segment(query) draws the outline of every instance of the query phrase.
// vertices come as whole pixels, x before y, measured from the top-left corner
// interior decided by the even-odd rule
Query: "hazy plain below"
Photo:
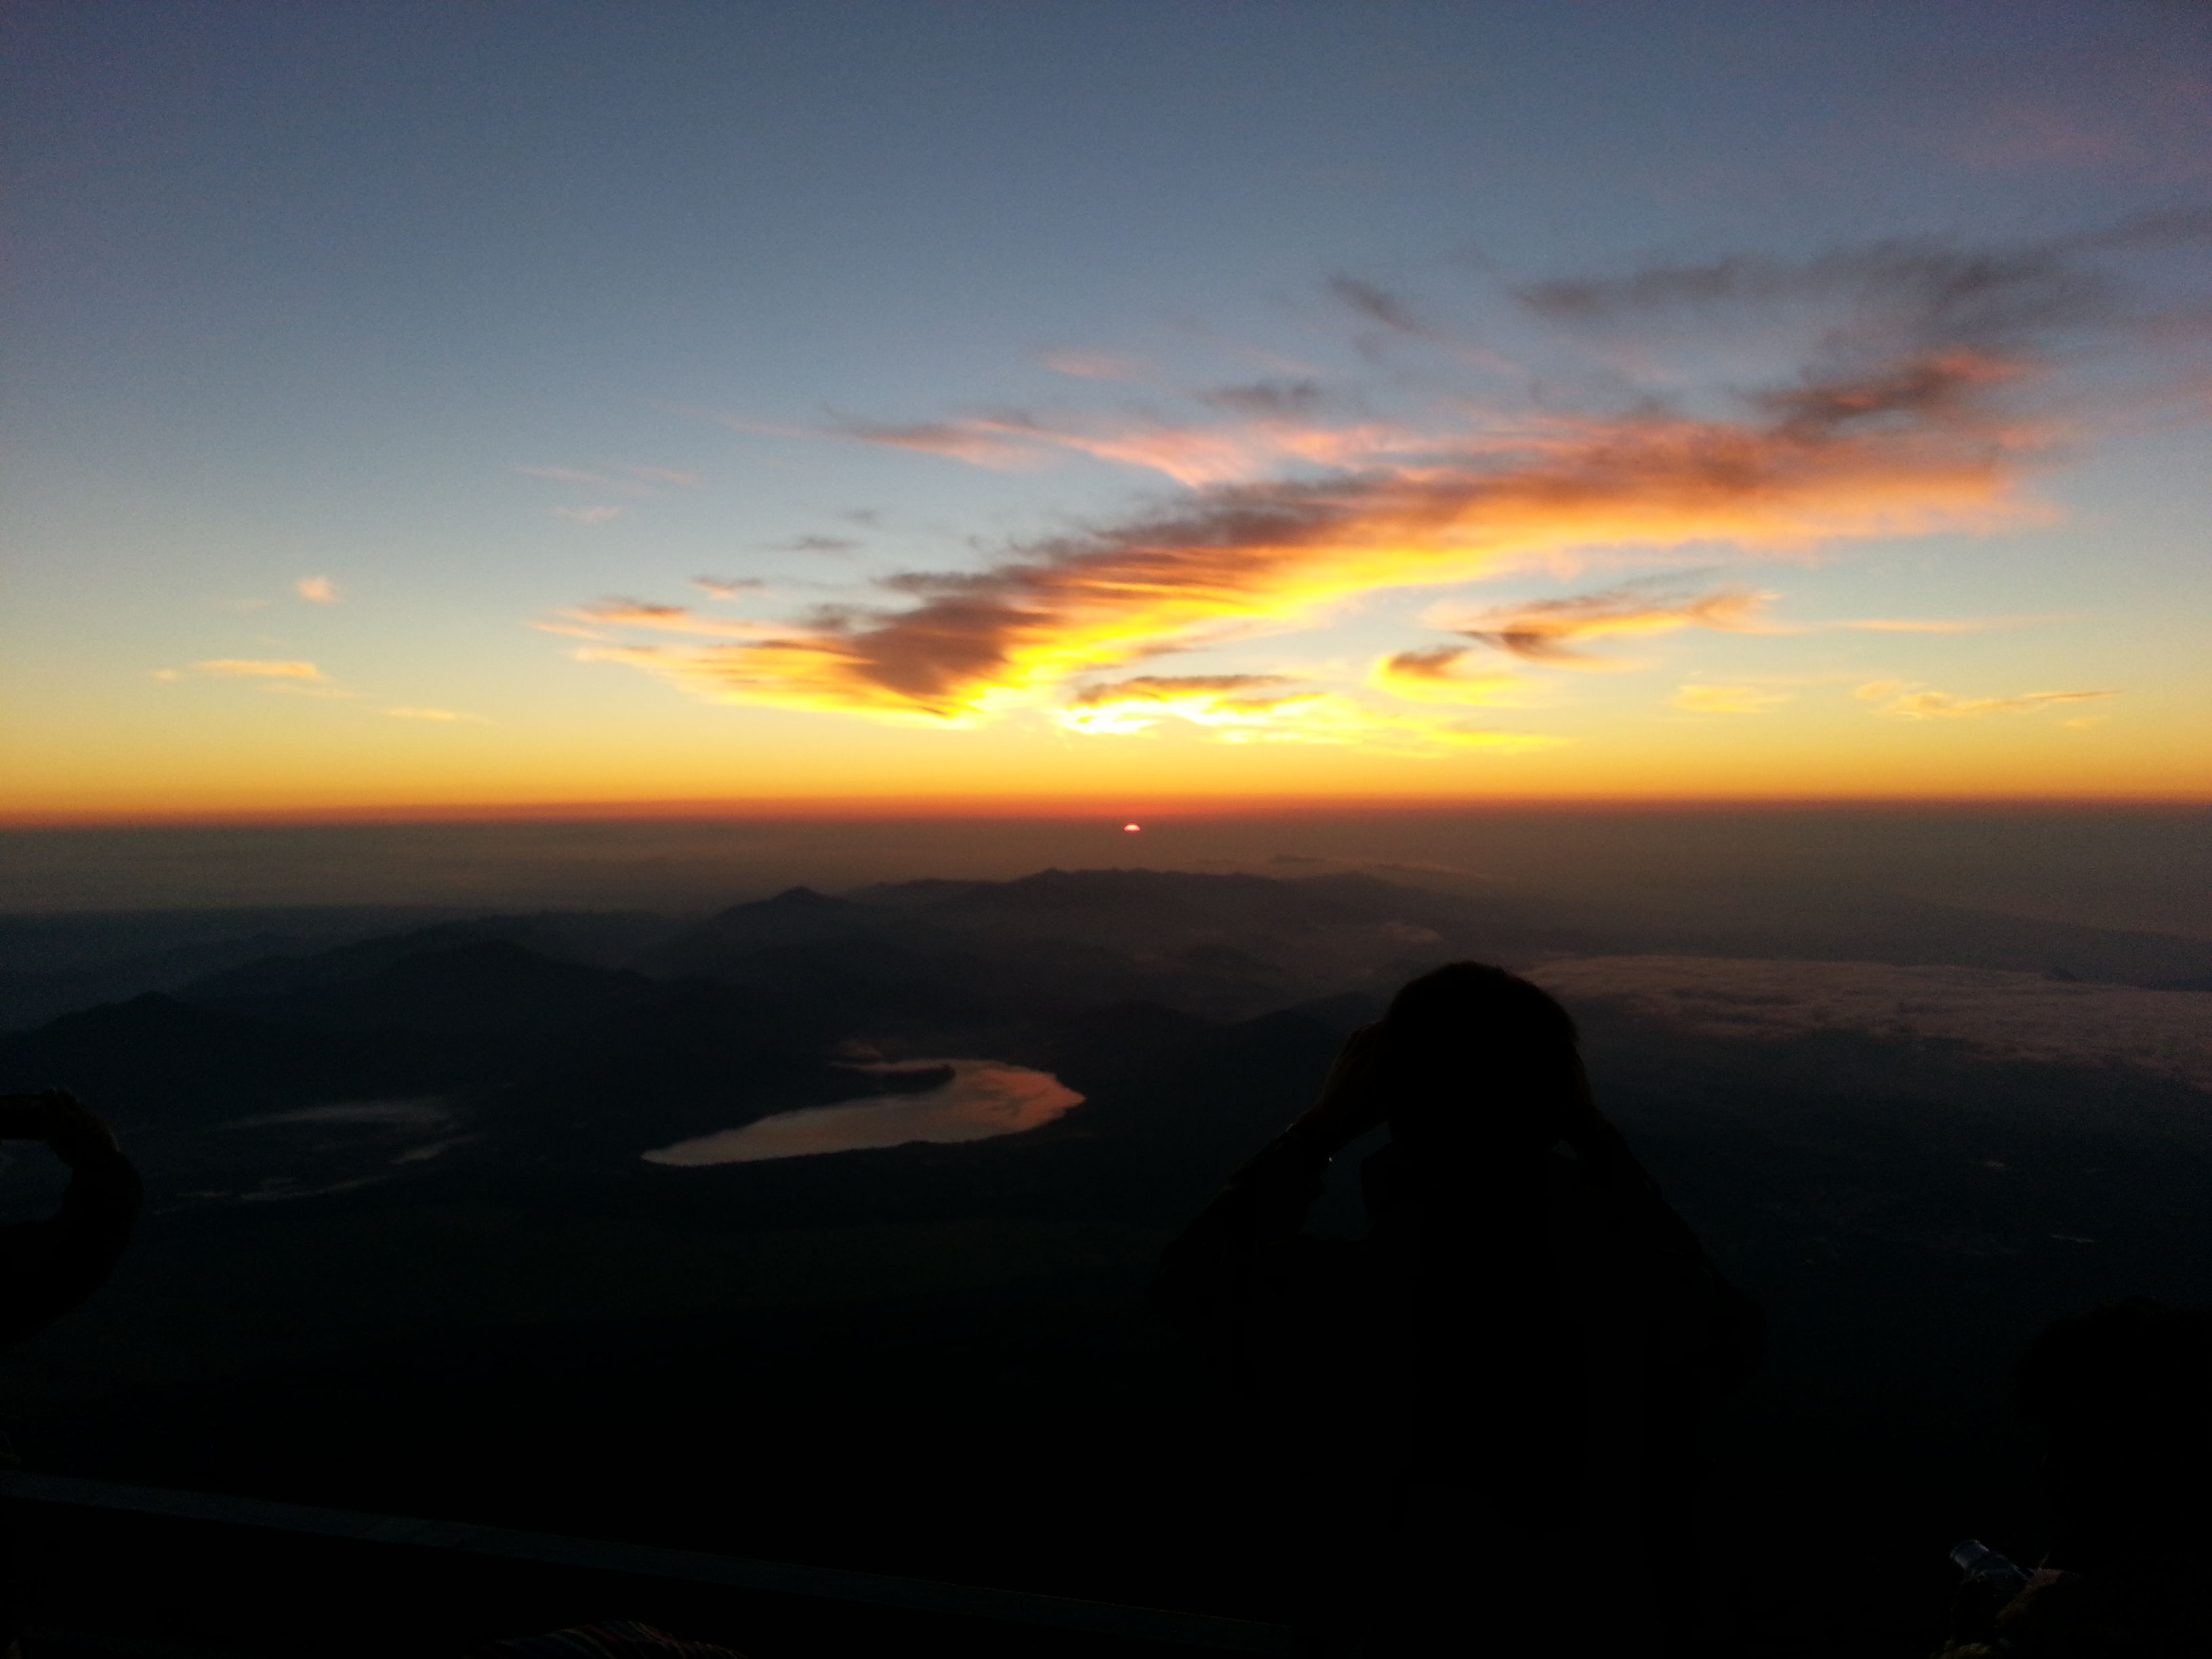
[[[1616,809],[1500,808],[1206,811],[1164,810],[1049,817],[810,817],[763,813],[532,821],[20,830],[0,834],[0,913],[173,910],[248,907],[396,906],[454,911],[538,907],[690,910],[757,898],[799,884],[833,891],[917,878],[1006,879],[1040,869],[1126,866],[1289,876],[1359,869],[1400,881],[1467,891],[1499,883],[1548,892],[1826,883],[2060,921],[2212,938],[2212,808],[2185,807],[1856,807]]]

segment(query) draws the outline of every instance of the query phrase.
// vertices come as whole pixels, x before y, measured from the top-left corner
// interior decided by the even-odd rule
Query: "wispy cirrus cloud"
[[[1768,621],[1761,613],[1775,595],[1731,586],[1691,592],[1638,581],[1595,592],[1437,617],[1438,622],[1468,638],[1528,662],[1557,667],[1614,669],[1633,665],[1583,650],[1581,642],[1592,639],[1662,635],[1692,627],[1726,632],[1766,633],[1793,631]]]
[[[1327,284],[1333,296],[1367,320],[1393,332],[1425,337],[1430,331],[1416,321],[1402,301],[1369,281],[1349,276],[1338,276]]]
[[[1795,555],[1832,541],[2001,528],[2049,516],[2022,485],[2075,439],[2045,392],[2061,362],[2114,336],[2123,289],[2095,261],[2130,246],[2212,233],[2180,222],[1996,251],[1892,242],[1797,264],[1746,258],[1522,289],[1518,302],[1531,324],[1601,345],[1656,317],[1693,313],[1723,332],[1743,307],[1804,310],[1803,349],[1793,366],[1752,386],[1643,384],[1575,411],[1555,398],[1507,410],[1473,396],[1440,396],[1420,415],[1381,417],[1301,378],[1193,395],[1187,420],[1145,411],[1079,416],[980,415],[912,423],[842,421],[823,428],[735,426],[924,452],[988,469],[1030,466],[1071,452],[1149,471],[1182,483],[1185,493],[1066,532],[1015,542],[978,568],[897,570],[877,579],[872,599],[714,629],[646,607],[589,625],[629,632],[590,654],[633,663],[714,699],[927,722],[976,723],[1024,708],[1081,710],[1091,676],[1223,641],[1310,628],[1390,590],[1449,588],[1594,554],[1644,560],[1673,549]],[[1459,632],[1534,667],[1594,667],[1609,660],[1586,643],[1694,629],[1783,633],[1755,588],[1666,589],[1633,584],[1601,592],[1455,611]],[[1396,296],[1346,278],[1334,295],[1408,352],[1436,347],[1440,368],[1473,361]],[[1464,658],[1400,653],[1352,702],[1467,679]],[[1295,700],[1239,709],[1260,691],[1187,687],[1179,696],[1230,729],[1248,718],[1288,729]],[[1317,692],[1303,717],[1322,730],[1334,706]],[[707,644],[665,637],[720,632]]]
[[[328,678],[313,661],[293,659],[222,659],[199,661],[191,665],[192,674],[211,678],[285,680],[306,682],[325,682]]]
[[[629,495],[647,496],[659,493],[659,487],[696,487],[702,481],[698,474],[653,465],[622,464],[601,471],[562,466],[517,466],[512,470],[520,474],[557,483],[596,485]]]
[[[585,526],[594,526],[608,523],[623,515],[627,509],[620,506],[606,505],[595,505],[587,507],[560,507],[553,509],[556,515]]]
[[[387,717],[410,720],[447,724],[454,723],[489,724],[489,719],[481,715],[429,707],[393,707],[383,710]]]
[[[691,579],[691,585],[714,598],[721,599],[735,599],[748,592],[760,590],[768,586],[763,580],[750,578],[730,579],[705,576],[696,576]]]
[[[624,629],[734,640],[771,640],[782,631],[779,623],[701,614],[686,605],[649,603],[630,599],[611,598],[589,605],[578,606],[535,624],[542,629],[593,639],[611,639]]]
[[[2024,626],[2045,619],[2027,617],[1976,619],[1933,619],[1881,618],[1837,621],[1823,626],[1844,630],[1943,635],[1956,635]]]
[[[1083,380],[1121,381],[1141,380],[1148,377],[1149,370],[1140,360],[1118,354],[1078,350],[1064,350],[1042,354],[1036,360],[1040,366],[1060,374]]]
[[[1861,684],[1852,693],[1858,699],[1880,704],[1873,712],[1884,717],[1910,720],[1969,719],[2002,714],[2032,713],[2060,705],[2109,698],[2120,694],[2113,690],[2048,691],[2026,693],[2007,697],[1963,698],[1939,690],[1917,690],[1914,682],[1884,680]]]

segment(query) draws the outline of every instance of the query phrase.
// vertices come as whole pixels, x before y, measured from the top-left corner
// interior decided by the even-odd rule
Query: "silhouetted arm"
[[[1327,1168],[1335,1148],[1295,1127],[1237,1169],[1224,1189],[1163,1252],[1161,1265],[1147,1292],[1154,1309],[1188,1337],[1209,1343],[1235,1337],[1255,1315],[1297,1294],[1318,1264],[1307,1260],[1322,1241],[1299,1237],[1308,1211],[1324,1189]]]
[[[36,1115],[36,1121],[1,1125],[10,1137],[45,1139],[72,1168],[72,1179],[56,1214],[42,1221],[0,1227],[0,1351],[12,1346],[52,1323],[100,1287],[124,1251],[141,1207],[143,1183],[103,1123],[66,1096],[52,1096],[13,1115]]]

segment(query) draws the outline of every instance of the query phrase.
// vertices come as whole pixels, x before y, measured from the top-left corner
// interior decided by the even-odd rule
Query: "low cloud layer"
[[[1638,1015],[1711,1036],[1766,1042],[1826,1032],[1849,1032],[1894,1040],[1936,1040],[1964,1044],[1989,1059],[2084,1066],[2129,1065],[2212,1091],[2212,995],[2106,984],[2056,981],[2032,974],[1963,968],[1662,956],[1572,959],[1549,963],[1528,975],[1571,1004],[1603,1000],[1624,1004]]]
[[[766,622],[702,617],[678,606],[599,607],[566,618],[567,630],[594,633],[593,659],[627,662],[709,698],[927,722],[973,723],[1029,708],[1065,711],[1078,730],[1118,731],[1085,689],[1097,675],[1182,652],[1328,623],[1357,602],[1389,590],[1454,587],[1564,559],[1721,547],[1755,558],[1846,539],[1998,528],[2044,516],[2021,485],[2070,437],[2045,398],[2053,367],[2124,310],[2116,281],[2095,262],[2152,240],[2205,234],[2179,223],[1993,252],[1899,243],[1796,265],[1743,259],[1522,289],[1523,319],[1597,347],[1639,325],[1691,311],[1723,327],[1731,310],[1808,309],[1802,360],[1764,384],[1680,396],[1646,386],[1577,414],[1536,395],[1510,409],[1469,397],[1441,398],[1421,419],[1376,417],[1352,392],[1297,378],[1192,393],[1192,416],[1000,413],[908,423],[849,420],[803,434],[915,451],[985,468],[1036,467],[1075,453],[1165,476],[1186,492],[1091,526],[1018,544],[978,569],[896,571],[876,580],[878,599]],[[1449,625],[1485,648],[1542,669],[1607,665],[1586,642],[1681,630],[1772,631],[1753,588],[1665,592],[1634,584],[1572,598],[1468,610]],[[1304,704],[1314,731],[1353,705],[1381,715],[1402,702],[1480,701],[1463,660],[1413,640],[1365,679]],[[1333,295],[1379,342],[1462,367],[1483,355],[1431,329],[1417,308],[1356,278],[1341,278]],[[1230,735],[1265,714],[1287,731],[1293,717],[1191,694],[1176,712]],[[1079,375],[1102,366],[1064,356],[1055,365]]]

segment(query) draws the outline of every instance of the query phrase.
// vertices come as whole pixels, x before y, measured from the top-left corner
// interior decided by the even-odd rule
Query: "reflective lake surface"
[[[744,1127],[684,1141],[642,1155],[647,1162],[690,1168],[899,1146],[917,1141],[958,1143],[1019,1133],[1053,1121],[1085,1099],[1049,1073],[990,1060],[921,1060],[855,1066],[852,1069],[881,1074],[952,1069],[952,1077],[941,1085],[920,1093],[874,1097],[774,1115]]]

